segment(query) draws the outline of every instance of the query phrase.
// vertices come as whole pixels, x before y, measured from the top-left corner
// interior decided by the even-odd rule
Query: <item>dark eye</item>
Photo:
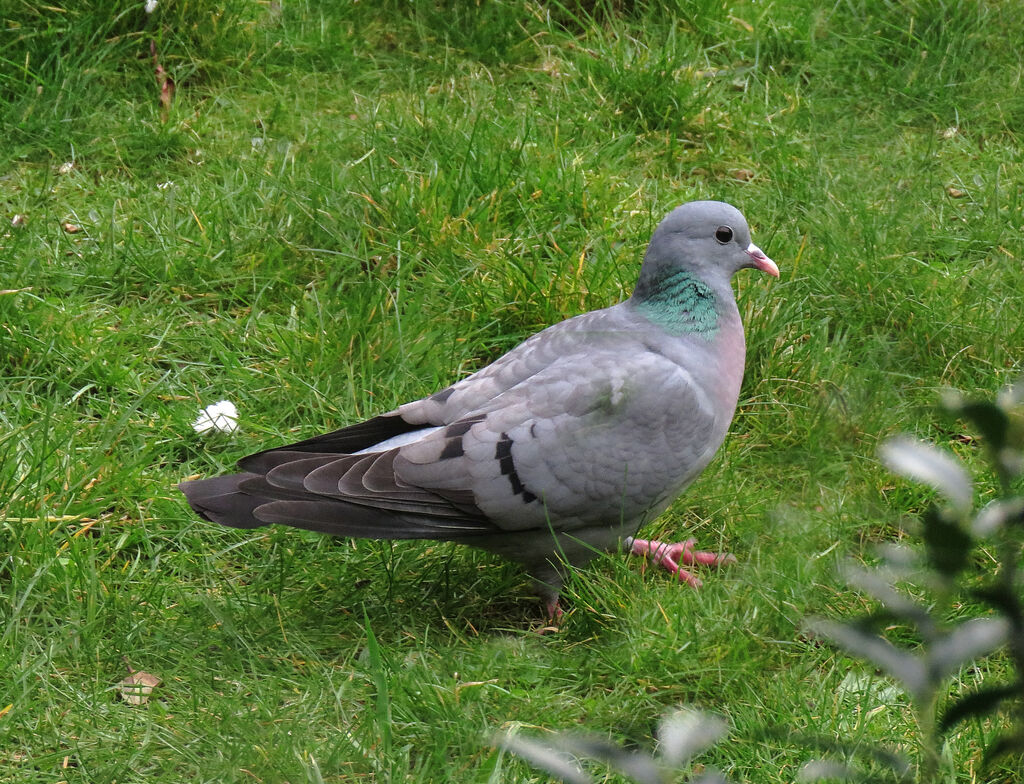
[[[733,237],[733,231],[731,227],[723,225],[718,227],[715,233],[715,237],[718,242],[722,244],[726,244],[732,241]]]

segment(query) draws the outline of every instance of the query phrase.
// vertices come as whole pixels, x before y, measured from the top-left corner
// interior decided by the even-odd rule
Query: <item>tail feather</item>
[[[255,528],[270,524],[282,524],[332,535],[379,539],[426,539],[453,540],[495,533],[495,526],[482,520],[453,515],[451,510],[437,515],[418,514],[402,509],[401,502],[393,502],[394,508],[361,504],[270,484],[264,476],[248,472],[183,482],[179,486],[191,507],[206,520],[233,528]]]
[[[267,500],[240,491],[239,487],[241,483],[251,478],[256,478],[255,474],[235,474],[182,482],[177,486],[184,493],[189,504],[200,516],[209,521],[236,528],[256,528],[267,524],[255,517],[255,509]]]
[[[462,520],[447,521],[356,505],[334,500],[308,500],[304,501],[274,501],[261,505],[255,515],[266,523],[276,523],[337,536],[345,536],[374,539],[419,539],[452,540],[494,531],[493,529]]]

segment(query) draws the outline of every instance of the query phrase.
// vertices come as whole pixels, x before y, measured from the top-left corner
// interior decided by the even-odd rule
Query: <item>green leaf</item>
[[[695,778],[691,779],[691,784],[727,784],[727,781],[723,775],[716,770],[705,770],[705,772]]]
[[[996,583],[972,591],[973,595],[985,601],[1019,627],[1024,619],[1020,600],[1012,590],[1000,583]]]
[[[964,402],[956,393],[949,395],[944,406],[953,413],[971,422],[982,434],[994,458],[997,470],[1006,478],[1018,475],[1024,468],[1024,456],[1020,453],[1024,444],[1024,433],[1020,426],[1019,414],[1014,411],[1021,403],[1024,396],[1024,378],[998,395],[997,402],[981,401]]]
[[[909,781],[914,770],[911,763],[900,753],[879,745],[866,745],[860,740],[839,740],[833,735],[819,735],[795,731],[788,728],[769,727],[754,736],[790,742],[808,748],[817,748],[828,754],[852,757],[866,757],[883,766],[892,772],[893,781]]]
[[[912,621],[920,627],[932,628],[933,624],[926,608],[893,588],[877,571],[871,571],[846,565],[842,570],[842,576],[849,585],[870,594],[884,605],[888,612],[869,615],[857,622],[858,628],[865,629],[888,622],[892,618]]]
[[[971,480],[959,461],[950,454],[932,444],[919,441],[906,436],[899,436],[887,440],[880,449],[880,456],[889,469],[910,479],[927,484],[946,497],[958,512],[965,513],[971,506],[973,495]]]
[[[972,423],[980,432],[987,442],[990,448],[997,452],[1001,450],[1006,444],[1009,427],[1009,418],[1003,408],[990,401],[973,401],[971,402],[962,402],[953,409],[954,413]]]
[[[925,656],[928,661],[931,679],[937,681],[946,678],[965,664],[994,650],[1005,642],[1009,634],[1010,626],[1005,618],[975,618],[965,621],[952,629],[948,634],[932,643],[925,651]]]
[[[728,726],[724,719],[697,711],[684,709],[665,716],[659,727],[658,734],[661,755],[667,764],[678,767],[717,742],[727,734]]]
[[[557,746],[576,756],[587,757],[601,761],[639,784],[663,784],[664,774],[662,769],[648,753],[634,752],[600,738],[568,735],[560,735],[557,740]]]
[[[497,743],[500,747],[520,757],[535,767],[544,771],[569,784],[592,784],[593,778],[583,771],[570,755],[543,742],[509,733],[498,738]]]
[[[903,683],[909,692],[918,698],[925,696],[930,689],[926,668],[923,663],[911,654],[896,648],[892,643],[877,635],[865,632],[855,626],[827,620],[815,620],[808,625],[811,631],[827,638],[851,654],[865,659]]]
[[[949,518],[938,508],[933,505],[928,507],[923,514],[923,530],[922,534],[928,559],[937,571],[945,577],[953,578],[967,566],[973,544],[973,540],[969,533],[955,520]]]
[[[964,719],[975,717],[980,718],[986,716],[995,710],[1001,702],[1011,697],[1022,693],[1022,684],[1016,683],[1004,685],[984,687],[959,698],[950,705],[944,713],[940,721],[940,731],[945,732]]]
[[[1015,382],[1004,389],[997,397],[997,404],[1003,411],[1011,411],[1018,406],[1024,405],[1024,377],[1022,377]]]
[[[806,762],[798,771],[797,778],[798,782],[814,782],[828,780],[849,781],[855,777],[855,771],[846,764],[833,760],[817,759]]]
[[[988,536],[1009,524],[1018,525],[1024,525],[1024,497],[1014,497],[1007,499],[998,499],[988,504],[976,515],[971,525],[971,532],[978,537]]]
[[[1015,734],[998,738],[995,743],[988,747],[984,754],[984,760],[987,764],[993,762],[1001,757],[1011,754],[1019,754],[1024,753],[1024,731],[1020,731]]]

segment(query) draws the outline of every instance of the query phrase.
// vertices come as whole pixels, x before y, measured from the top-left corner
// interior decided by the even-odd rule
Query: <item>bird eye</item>
[[[731,227],[723,225],[716,228],[715,237],[718,242],[722,244],[726,244],[732,241],[733,237],[733,231]]]

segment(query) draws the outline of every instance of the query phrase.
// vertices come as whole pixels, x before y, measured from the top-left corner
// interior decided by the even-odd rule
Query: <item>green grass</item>
[[[873,544],[900,536],[902,518],[925,502],[920,491],[887,475],[875,459],[878,440],[902,430],[938,438],[963,455],[973,451],[933,409],[942,386],[989,395],[1024,372],[1022,161],[1024,19],[1015,0],[634,3],[508,0],[473,3],[161,2],[151,17],[136,3],[4,3],[0,53],[0,782],[543,781],[541,775],[490,747],[488,735],[499,727],[584,728],[644,746],[665,709],[684,702],[725,714],[734,732],[708,757],[734,781],[789,782],[811,751],[757,735],[764,724],[914,748],[910,712],[839,688],[854,663],[801,632],[806,614],[847,615],[866,606],[834,573],[843,555],[871,559]],[[723,198],[745,211],[757,241],[783,268],[780,282],[745,273],[737,281],[748,338],[747,374],[732,434],[712,468],[648,533],[692,535],[741,559],[696,593],[613,555],[572,576],[560,631],[538,636],[539,610],[520,571],[481,553],[440,544],[335,541],[290,530],[229,531],[195,519],[173,487],[181,478],[224,470],[245,453],[379,413],[470,373],[547,324],[628,296],[651,228],[674,205],[693,198]],[[992,726],[966,726],[950,748],[965,781],[1011,781],[1009,768],[980,773],[979,751]],[[200,407],[226,397],[240,406],[241,431],[205,440],[191,432]],[[130,706],[115,694],[131,666],[162,678],[146,706]],[[178,86],[164,122],[149,43]],[[964,687],[1001,662],[962,673]]]

